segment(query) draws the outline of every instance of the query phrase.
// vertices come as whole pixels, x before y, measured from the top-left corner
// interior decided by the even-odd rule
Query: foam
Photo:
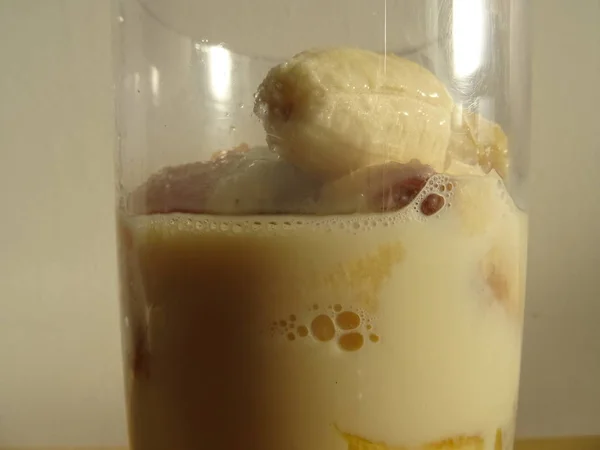
[[[357,232],[391,226],[409,221],[425,222],[429,219],[440,217],[452,204],[454,182],[446,175],[438,174],[431,177],[425,186],[410,204],[398,211],[373,214],[357,214],[326,216],[300,215],[287,215],[217,216],[211,216],[178,214],[154,215],[153,220],[158,224],[166,220],[172,226],[176,226],[179,231],[189,231],[193,229],[199,232],[212,232],[217,231],[237,234],[261,232],[271,233],[290,232],[305,228],[309,228],[315,231],[324,230],[330,231],[339,230],[350,232]],[[443,205],[435,214],[427,215],[423,214],[422,209],[423,202],[431,195],[440,196],[443,200]],[[504,186],[500,183],[498,187],[500,192],[505,192]]]

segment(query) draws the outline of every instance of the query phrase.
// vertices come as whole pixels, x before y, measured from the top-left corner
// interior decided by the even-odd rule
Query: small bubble
[[[436,213],[443,207],[445,200],[441,195],[437,194],[429,194],[423,201],[421,205],[421,211],[425,216],[430,216]]]
[[[227,231],[229,228],[229,224],[227,223],[221,223],[220,226],[220,230],[223,231]]]
[[[313,304],[312,308],[313,310],[317,310],[319,309],[319,305],[317,304]]]
[[[296,316],[293,314],[289,316],[289,320],[292,321],[292,322],[296,320]]]
[[[302,325],[297,328],[297,332],[300,337],[306,337],[308,334],[308,329],[306,326]]]
[[[242,230],[242,226],[239,224],[234,224],[232,228],[233,232],[236,233],[240,233]]]
[[[338,344],[343,350],[348,351],[356,351],[360,349],[363,345],[364,339],[361,333],[355,332],[342,335],[338,340]]]
[[[454,186],[453,185],[452,183],[448,183],[446,184],[446,188],[448,191],[452,191]]]
[[[236,131],[236,127],[232,125],[229,129],[230,133],[232,133]]]
[[[341,312],[342,310],[342,306],[341,304],[337,304],[333,306],[334,311],[337,312]]]
[[[215,230],[217,229],[217,224],[213,222],[210,225],[210,229],[214,231]]]
[[[380,339],[378,335],[374,334],[370,334],[369,338],[371,342],[375,343],[379,342]]]
[[[285,327],[287,324],[288,323],[284,320],[280,320],[279,323],[279,324],[281,327]]]
[[[292,341],[295,340],[295,334],[292,332],[288,333],[287,336],[288,340]]]
[[[356,230],[360,229],[361,226],[359,222],[354,222],[353,224],[353,228]]]
[[[318,340],[324,342],[330,341],[335,335],[335,327],[330,317],[323,314],[316,317],[311,323],[311,327],[312,335]]]
[[[240,109],[244,109],[245,108],[245,104],[243,103],[239,103],[238,106]]]
[[[355,329],[359,327],[361,322],[361,318],[355,313],[351,311],[346,311],[337,315],[336,319],[336,323],[340,329],[345,330],[351,330]]]

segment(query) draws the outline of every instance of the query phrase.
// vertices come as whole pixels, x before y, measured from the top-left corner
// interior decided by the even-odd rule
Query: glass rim
[[[192,33],[187,32],[181,27],[171,23],[163,17],[159,12],[152,8],[152,4],[165,4],[172,5],[174,0],[115,0],[119,3],[123,3],[127,1],[132,1],[140,7],[146,15],[154,21],[162,28],[167,31],[174,34],[183,39],[189,40],[197,45],[203,45],[209,47],[223,47],[229,51],[234,55],[244,58],[249,58],[255,60],[278,63],[283,61],[294,55],[288,53],[275,55],[275,54],[239,50],[237,45],[231,45],[220,40],[215,40],[203,39],[196,36]],[[409,44],[404,47],[393,45],[383,51],[376,51],[379,53],[384,53],[404,57],[409,57],[421,53],[429,48],[442,44],[445,38],[439,34],[436,26],[435,35],[423,39],[416,43]],[[342,44],[338,45],[323,45],[323,48],[329,48],[342,46],[346,46]],[[415,4],[421,4],[421,0],[414,2],[414,0],[401,0],[401,2],[412,2]],[[361,47],[356,45],[347,45],[350,47]],[[319,47],[317,46],[309,46],[308,49]],[[385,40],[382,34],[382,41]]]

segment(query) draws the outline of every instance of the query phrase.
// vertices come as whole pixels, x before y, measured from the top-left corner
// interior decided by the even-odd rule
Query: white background
[[[113,220],[113,132],[110,56],[109,2],[102,0],[0,0],[0,313],[0,446],[71,445],[120,445],[126,440],[121,378]],[[521,436],[600,434],[600,200],[600,176],[600,2],[596,0],[534,0],[533,179],[529,284],[519,427]]]

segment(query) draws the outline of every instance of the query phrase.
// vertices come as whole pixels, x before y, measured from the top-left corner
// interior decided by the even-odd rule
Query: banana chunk
[[[341,434],[348,444],[348,450],[480,450],[492,448],[490,444],[493,444],[495,450],[501,450],[502,446],[502,431],[498,429],[493,439],[493,442],[486,442],[483,437],[477,436],[458,436],[420,446],[390,446],[383,443],[373,443],[363,438],[346,433]]]
[[[414,62],[392,55],[387,56],[359,49],[337,48],[335,49],[306,51],[271,69],[258,89],[254,111],[263,123],[269,146],[286,159],[302,169],[316,174],[323,178],[335,178],[366,166],[389,162],[407,163],[415,159],[439,172],[443,171],[451,132],[451,121],[454,104],[443,83],[427,70]]]
[[[486,175],[470,176],[457,179],[455,183],[453,205],[458,212],[464,231],[470,236],[488,235],[496,229],[503,216],[511,211],[510,201],[507,199],[504,184],[497,172],[493,171]],[[456,173],[457,177],[464,175],[472,175],[467,173]],[[454,167],[458,168],[458,163],[454,163]]]
[[[481,262],[481,273],[495,300],[501,304],[512,317],[519,317],[521,311],[522,301],[520,293],[520,280],[522,268],[519,259],[519,252],[515,250],[513,243],[505,235],[504,241],[500,240],[497,244],[492,247]]]
[[[412,161],[406,165],[393,162],[365,167],[325,185],[321,190],[318,204],[323,212],[341,214],[387,212],[400,210],[410,204],[424,187],[429,179],[434,173],[430,167]]]
[[[461,113],[459,108],[457,108],[447,155],[447,166],[456,160],[467,164],[480,167],[486,173],[495,170],[502,178],[506,179],[509,164],[508,149],[508,138],[500,126],[496,123],[488,120],[477,114],[465,112]]]

